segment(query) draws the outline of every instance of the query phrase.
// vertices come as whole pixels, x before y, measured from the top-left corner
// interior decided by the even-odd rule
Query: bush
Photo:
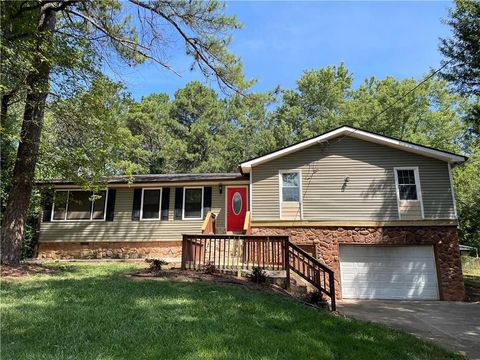
[[[307,302],[308,302],[315,305],[323,305],[327,303],[327,301],[322,292],[318,291],[314,291],[307,294]]]
[[[264,270],[260,267],[254,267],[250,276],[250,279],[254,282],[259,284],[260,283],[265,283],[267,278],[265,270]]]
[[[215,274],[217,271],[217,269],[214,263],[213,262],[209,262],[205,265],[204,270],[204,272],[207,274]]]
[[[147,259],[145,260],[148,264],[149,262],[149,271],[152,272],[157,272],[162,270],[162,266],[168,264],[168,262],[162,259]]]

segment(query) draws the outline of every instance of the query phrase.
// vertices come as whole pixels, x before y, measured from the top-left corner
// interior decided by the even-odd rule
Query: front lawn
[[[473,257],[463,257],[462,260],[464,280],[466,293],[466,299],[469,301],[480,301],[480,259]]]
[[[136,280],[123,276],[141,265],[118,263],[96,264],[70,263],[59,273],[35,275],[12,279],[3,279],[1,289],[1,359],[8,359],[357,359],[449,359],[461,357],[405,333],[388,329],[375,325],[336,317],[298,303],[289,298],[236,285],[201,282],[159,281],[154,279]]]

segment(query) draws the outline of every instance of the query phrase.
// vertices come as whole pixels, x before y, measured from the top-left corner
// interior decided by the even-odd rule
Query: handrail
[[[250,211],[247,211],[245,217],[243,228],[243,233],[247,235],[250,235],[251,231],[251,215]]]
[[[332,311],[336,311],[336,298],[335,289],[334,272],[302,249],[296,245],[289,242],[289,268],[318,289],[320,292],[325,294],[331,298],[331,307]],[[327,282],[326,275],[328,275],[328,284]]]
[[[296,245],[290,242],[289,245],[289,247],[294,249],[309,260],[313,262],[325,271],[330,274],[334,274],[333,270],[332,270],[325,265],[318,261],[319,260],[315,258],[308,253],[307,252]]]
[[[259,235],[227,234],[210,234],[212,235],[204,234],[183,234],[184,237],[203,239],[207,238],[210,239],[221,239],[225,238],[230,239],[253,239],[257,240],[266,241],[270,239],[283,239],[288,238],[288,236],[282,235]]]

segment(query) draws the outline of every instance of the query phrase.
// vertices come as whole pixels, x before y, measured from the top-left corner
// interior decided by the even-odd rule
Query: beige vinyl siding
[[[421,185],[425,219],[454,219],[454,209],[449,180],[448,168],[445,162],[362,140],[346,136],[313,146],[257,166],[252,169],[252,198],[253,220],[280,220],[279,191],[279,170],[302,170],[303,220],[395,220],[399,218],[394,175],[394,167],[418,166]],[[350,181],[345,183],[346,176]]]
[[[418,199],[418,201],[414,201],[410,200],[411,201],[400,200],[399,202],[399,206],[400,216],[401,220],[413,220],[422,219],[421,203]]]
[[[212,189],[212,212],[216,215],[215,226],[218,228],[225,228],[225,194],[226,192],[224,185],[222,193],[220,195],[218,186],[214,186]]]
[[[174,220],[175,192],[175,188],[170,188],[169,211],[169,220],[135,221],[131,221],[133,198],[133,189],[117,189],[114,216],[114,221],[110,222],[100,221],[65,221],[43,222],[41,225],[40,236],[40,241],[62,241],[83,242],[106,241],[164,241],[181,240],[183,233],[200,233],[203,220]],[[224,194],[218,194],[218,186],[212,186],[212,211],[220,213],[224,213]],[[220,215],[219,219],[220,225],[223,221]]]
[[[291,219],[300,218],[300,213],[301,209],[300,204],[299,202],[282,202],[281,207],[282,215],[282,219],[285,220]]]

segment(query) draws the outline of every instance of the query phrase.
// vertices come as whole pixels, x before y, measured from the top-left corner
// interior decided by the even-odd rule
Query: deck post
[[[290,288],[290,272],[289,253],[289,236],[287,236],[284,240],[284,256],[285,262],[284,260],[285,266],[286,275],[285,286],[286,290],[289,290]]]
[[[334,272],[332,271],[329,275],[329,286],[331,302],[331,309],[332,311],[336,311],[336,298],[335,287]]]
[[[181,269],[184,270],[186,269],[186,237],[183,233],[182,238],[182,250],[181,265]]]

